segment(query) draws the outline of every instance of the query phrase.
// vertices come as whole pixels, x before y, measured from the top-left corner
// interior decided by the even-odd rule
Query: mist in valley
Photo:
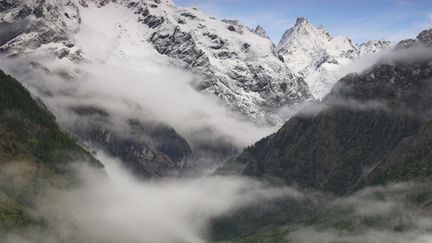
[[[122,166],[121,160],[98,151],[97,158],[104,164],[106,174],[81,166],[76,167],[82,183],[79,187],[67,190],[47,189],[41,192],[35,216],[47,222],[47,229],[25,229],[2,236],[6,243],[49,242],[73,241],[78,242],[156,242],[160,243],[181,242],[214,242],[211,236],[215,226],[236,215],[242,223],[242,217],[253,209],[263,213],[249,220],[265,222],[266,217],[275,213],[288,214],[285,221],[268,228],[278,242],[359,242],[382,243],[405,242],[426,243],[432,240],[432,222],[430,218],[430,205],[417,205],[416,198],[431,191],[427,185],[409,183],[368,188],[347,197],[337,197],[319,192],[305,191],[244,177],[212,176],[203,176],[196,178],[168,178],[157,180],[144,180],[136,178]],[[212,131],[213,135],[222,137],[240,149],[275,131],[277,126],[264,127],[255,125],[239,115],[225,109],[217,102],[193,89],[190,84],[193,77],[179,69],[154,61],[148,56],[139,61],[144,68],[133,68],[116,64],[98,63],[75,64],[54,62],[47,57],[34,56],[24,59],[9,59],[0,66],[22,80],[35,96],[40,97],[62,125],[68,129],[87,122],[69,112],[71,107],[89,106],[98,108],[111,114],[113,128],[127,136],[128,130],[126,121],[132,118],[147,121],[165,122],[171,125],[190,142],[212,139],[205,131]],[[313,116],[327,107],[320,103],[300,107],[300,115]],[[353,104],[361,109],[376,108],[375,104]],[[298,214],[289,210],[297,207],[301,209]],[[306,216],[301,213],[303,209],[309,212]],[[212,161],[218,165],[222,161]],[[276,234],[271,230],[276,227]]]
[[[430,182],[409,182],[365,188],[348,196],[341,196],[287,185],[279,179],[264,176],[261,180],[244,176],[215,175],[214,171],[227,160],[235,158],[246,147],[275,132],[292,116],[314,117],[334,104],[357,110],[387,110],[387,104],[377,101],[359,102],[355,100],[333,100],[327,103],[316,100],[288,107],[278,107],[281,120],[278,124],[259,123],[223,105],[223,101],[194,88],[203,78],[187,70],[185,63],[159,54],[146,40],[142,24],[128,14],[128,10],[109,5],[103,9],[81,9],[82,24],[72,37],[76,43],[79,61],[74,62],[66,58],[60,59],[52,57],[55,46],[46,45],[40,50],[16,57],[1,57],[0,68],[20,81],[54,116],[63,129],[73,136],[73,131],[89,126],[93,121],[74,112],[78,108],[93,109],[105,115],[109,128],[121,137],[127,138],[136,136],[130,125],[131,120],[145,123],[166,124],[174,129],[191,146],[194,168],[199,172],[170,177],[145,179],[138,177],[125,167],[125,162],[83,141],[79,142],[104,165],[104,169],[94,169],[77,162],[72,169],[79,178],[79,184],[69,188],[43,187],[38,191],[32,216],[44,227],[26,227],[17,229],[0,236],[0,241],[6,243],[39,243],[74,242],[115,243],[119,242],[138,243],[272,242],[300,242],[321,243],[350,242],[373,243],[432,242],[432,202],[423,203],[425,196],[432,193]],[[386,51],[360,58],[345,66],[341,76],[370,69],[374,64],[423,61],[432,57],[431,49],[420,47],[413,50]],[[23,162],[16,168],[9,168],[14,177],[22,178],[30,166]],[[214,156],[221,151],[229,155]],[[0,25],[0,35],[11,27],[3,30]]]
[[[431,205],[418,205],[423,196],[431,193],[430,183],[404,183],[366,188],[350,196],[339,197],[317,191],[303,190],[242,177],[218,176],[209,176],[198,178],[167,178],[159,180],[142,180],[135,177],[123,167],[120,161],[99,151],[96,156],[105,166],[104,173],[79,163],[72,164],[81,182],[79,186],[70,188],[44,187],[39,192],[33,217],[43,223],[44,227],[26,227],[14,230],[2,236],[3,242],[7,243],[103,242],[190,242],[197,243],[222,241],[223,235],[230,236],[232,229],[213,238],[213,233],[220,233],[220,226],[234,219],[240,225],[249,225],[243,229],[253,235],[238,242],[247,242],[252,239],[256,242],[355,242],[381,243],[404,242],[426,243],[432,239]],[[264,224],[270,218],[283,220],[266,227],[261,233],[268,239],[253,238],[255,227]],[[21,171],[25,171],[26,165],[22,165]],[[234,239],[243,235],[233,235]]]

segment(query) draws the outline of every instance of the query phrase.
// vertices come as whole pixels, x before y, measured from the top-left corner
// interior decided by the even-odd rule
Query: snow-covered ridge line
[[[314,28],[305,18],[299,18],[295,26],[286,32],[278,47],[271,41],[263,28],[259,26],[254,30],[236,21],[228,20],[219,20],[208,16],[196,8],[177,8],[171,0],[30,0],[19,2],[8,0],[0,3],[0,22],[7,27],[9,35],[0,39],[0,51],[13,55],[24,55],[37,52],[50,53],[63,61],[80,62],[92,62],[107,58],[115,62],[127,62],[132,54],[121,45],[112,45],[108,48],[102,48],[106,43],[91,49],[80,46],[77,39],[83,27],[81,23],[83,13],[91,14],[93,8],[114,8],[116,13],[113,17],[118,23],[114,31],[119,39],[126,39],[130,43],[148,42],[161,55],[170,57],[174,65],[183,67],[195,74],[194,87],[215,98],[230,110],[235,111],[258,123],[278,123],[282,121],[277,112],[283,107],[295,105],[319,96],[327,91],[338,78],[337,70],[347,62],[365,53],[372,53],[380,50],[387,42],[372,42],[359,46],[344,38],[334,38],[322,28]],[[125,18],[142,25],[133,36],[122,24]],[[104,33],[95,29],[90,35],[102,35],[113,32],[109,30]],[[94,55],[96,51],[106,53],[103,55]]]

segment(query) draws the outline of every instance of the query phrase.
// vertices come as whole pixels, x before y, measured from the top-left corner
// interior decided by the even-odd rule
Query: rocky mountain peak
[[[63,1],[51,0],[31,0],[23,2],[5,0],[0,2],[0,22],[12,30],[8,36],[0,36],[0,51],[12,55],[21,55],[37,49],[56,54],[59,59],[65,58],[75,62],[88,59],[85,52],[74,40],[74,36],[80,31],[81,23],[86,21],[82,15],[84,7],[87,16],[98,12],[95,7],[102,8],[109,4],[116,4],[119,8],[131,12],[123,19],[119,19],[112,30],[120,31],[117,36],[128,39],[127,35],[118,28],[126,23],[140,23],[144,26],[139,40],[129,40],[135,43],[143,41],[149,42],[159,54],[168,56],[179,61],[181,67],[185,65],[194,73],[201,77],[199,82],[194,82],[196,88],[219,99],[231,109],[253,118],[256,121],[278,121],[277,110],[286,105],[292,105],[312,98],[310,90],[316,98],[327,92],[319,77],[325,77],[325,80],[338,80],[330,75],[318,75],[323,71],[340,66],[346,60],[358,56],[359,50],[348,38],[334,38],[323,28],[314,26],[304,17],[298,18],[295,25],[286,32],[276,48],[261,25],[253,30],[236,21],[222,21],[208,16],[195,8],[176,8],[172,0],[67,0]],[[124,47],[115,47],[121,52]],[[35,3],[27,6],[26,3]]]
[[[352,58],[358,51],[357,47],[347,38],[339,37],[335,38],[322,27],[315,27],[306,19],[302,17],[298,19],[293,27],[286,31],[277,47],[277,54],[282,57],[286,65],[297,75],[305,79],[315,97],[319,97],[323,87],[322,82],[316,80],[324,75],[316,73],[324,71],[335,66],[339,66],[344,60]]]
[[[416,39],[406,39],[399,42],[396,46],[396,48],[409,48],[415,46],[422,46],[431,47],[432,45],[432,29],[426,29],[428,30],[424,30],[417,35]]]
[[[303,17],[299,17],[296,21],[295,25],[291,28],[286,31],[283,36],[280,42],[279,43],[278,48],[283,48],[287,45],[289,45],[297,39],[300,38],[312,38],[314,39],[319,38],[323,38],[327,40],[333,39],[332,38],[332,36],[323,28],[317,28],[312,25],[307,19]]]
[[[270,38],[264,28],[260,25],[258,25],[255,29],[255,33],[260,36],[264,38],[270,39]]]
[[[78,63],[82,61],[92,61],[92,53],[87,53],[86,43],[79,40],[81,28],[92,23],[93,18],[107,18],[103,21],[109,30],[112,37],[107,43],[118,43],[114,49],[103,50],[113,58],[123,58],[125,50],[131,47],[122,43],[131,42],[136,49],[150,48],[158,54],[171,57],[179,67],[185,67],[198,77],[193,84],[195,88],[221,101],[228,109],[242,114],[260,123],[280,122],[277,111],[282,106],[295,104],[310,99],[311,95],[305,82],[293,74],[275,53],[274,45],[261,26],[257,28],[257,32],[234,20],[220,20],[208,16],[196,8],[178,8],[169,0],[67,0],[63,1],[51,0],[41,1],[40,5],[26,7],[24,2],[0,1],[0,23],[15,31],[9,31],[9,36],[0,36],[0,51],[8,55],[24,55],[32,53],[53,53],[60,59],[66,59]],[[131,36],[127,28],[135,28],[139,26],[139,35]],[[111,17],[100,16],[103,8],[112,13]],[[97,31],[85,35],[98,35]],[[29,0],[35,4],[38,0]],[[108,7],[115,4],[115,8]]]
[[[285,63],[296,75],[305,79],[314,97],[321,98],[327,93],[336,81],[343,76],[341,71],[342,67],[354,59],[368,53],[375,53],[390,45],[389,41],[370,41],[359,46],[352,42],[349,38],[343,37],[334,37],[322,26],[316,27],[303,17],[299,17],[293,27],[286,31],[277,47],[277,54],[281,56]]]
[[[432,28],[430,29],[428,29],[421,32],[416,38],[419,42],[427,46],[432,46]]]
[[[283,179],[288,183],[339,194],[349,193],[366,185],[412,180],[432,175],[431,170],[424,170],[430,165],[432,110],[432,97],[430,96],[432,67],[432,56],[429,52],[419,53],[415,46],[404,50],[390,50],[390,56],[400,56],[400,60],[387,59],[385,55],[370,68],[360,73],[348,75],[338,81],[329,94],[315,107],[319,112],[312,114],[300,113],[289,120],[278,132],[263,139],[247,149],[235,160],[230,161],[218,171],[224,173],[226,168],[233,168],[247,175],[269,178],[274,177]],[[418,42],[431,38],[430,31],[424,31],[419,35]],[[369,42],[368,46],[389,44],[384,41]]]
[[[308,25],[310,24],[308,20],[304,17],[298,17],[296,20],[295,26]]]
[[[359,47],[360,54],[369,54],[376,53],[380,51],[385,48],[389,47],[391,45],[391,41],[387,40],[372,40],[365,43],[360,44]]]

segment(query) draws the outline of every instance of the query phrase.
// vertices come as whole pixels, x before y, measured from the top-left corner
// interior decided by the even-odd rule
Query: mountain
[[[401,49],[406,48],[423,46],[427,47],[431,47],[432,45],[432,32],[429,30],[424,30],[414,39],[408,39],[400,41],[396,46],[396,48]]]
[[[289,184],[331,192],[337,194],[346,194],[366,185],[403,181],[428,177],[432,175],[429,153],[432,149],[428,137],[432,112],[431,80],[432,74],[432,50],[428,47],[430,38],[422,38],[432,32],[428,30],[420,34],[416,40],[419,47],[397,48],[372,67],[360,74],[351,74],[341,79],[321,102],[313,105],[289,120],[277,133],[263,139],[247,149],[234,161],[229,162],[218,172],[223,173],[235,171],[242,174],[268,178],[279,178]]]
[[[128,114],[120,118],[106,107],[111,104],[102,97],[96,97],[97,91],[93,90],[92,96],[82,87],[93,70],[99,70],[93,65],[118,66],[130,73],[139,70],[149,71],[137,79],[144,79],[160,66],[148,66],[147,59],[155,63],[184,68],[192,77],[192,86],[234,112],[239,121],[252,121],[256,124],[280,124],[283,120],[278,114],[281,107],[298,105],[314,98],[302,75],[296,72],[302,61],[296,58],[289,61],[287,56],[282,58],[284,48],[276,48],[260,25],[254,30],[234,20],[219,20],[207,16],[196,8],[178,8],[171,1],[149,0],[140,1],[124,0],[120,1],[102,0],[69,0],[65,1],[45,0],[13,1],[0,1],[0,29],[1,35],[0,52],[9,58],[28,62],[19,65],[29,67],[27,71],[19,69],[20,77],[35,95],[52,102],[50,107],[58,118],[62,126],[90,147],[102,150],[125,161],[126,166],[139,175],[146,177],[160,177],[191,166],[191,160],[202,161],[202,157],[215,158],[220,161],[237,155],[240,145],[226,134],[218,134],[208,127],[196,129],[203,133],[186,136],[170,121],[165,120],[167,115],[155,118],[151,113],[138,105],[137,112],[143,115],[137,119],[136,114]],[[299,19],[291,35],[286,34],[281,42],[288,49],[288,42],[292,43],[289,48],[301,48],[299,40],[308,40],[307,33],[300,31],[303,27],[312,33],[316,40],[327,38],[331,42],[332,37],[323,30],[317,30],[304,19]],[[337,46],[339,42],[350,47],[336,49],[357,48],[349,40],[342,40],[327,46]],[[126,101],[123,96],[119,102],[128,107],[136,106],[135,101]],[[364,50],[377,50],[380,45],[371,43]],[[55,101],[56,98],[71,101],[69,105]],[[166,85],[164,93],[171,93],[173,88]],[[124,127],[128,132],[126,137],[123,131],[118,131],[117,127]],[[43,78],[35,82],[31,75]],[[47,83],[46,79],[55,79],[56,82]],[[201,118],[207,116],[195,112]],[[94,104],[96,99],[100,99],[99,104]],[[305,34],[302,38],[297,32]]]
[[[375,41],[369,41],[365,43],[363,43],[358,46],[359,54],[360,56],[377,53],[390,46],[391,44],[391,42],[390,41],[382,40],[377,40]]]
[[[263,37],[263,28],[258,28],[259,34],[236,21],[215,19],[207,16],[196,8],[178,8],[170,2],[157,0],[135,1],[41,1],[35,0],[25,2],[2,1],[0,8],[0,20],[2,27],[7,34],[0,43],[0,50],[9,55],[21,55],[37,51],[49,52],[61,59],[65,58],[75,62],[81,62],[90,58],[88,54],[75,41],[74,35],[79,32],[83,13],[95,12],[95,8],[115,8],[118,15],[127,17],[117,20],[120,27],[126,20],[142,23],[138,39],[129,40],[135,43],[146,41],[152,44],[159,53],[174,58],[176,65],[185,67],[197,75],[194,84],[195,88],[216,98],[230,109],[241,113],[259,122],[275,122],[279,120],[275,114],[281,106],[300,103],[312,97],[305,82],[291,73],[275,53],[273,43],[267,38]],[[118,38],[135,38],[119,28]],[[126,51],[115,49],[119,52]]]
[[[2,1],[0,7],[1,31],[5,33],[0,49],[3,54],[15,59],[27,61],[19,65],[27,67],[19,70],[20,76],[36,95],[44,99],[80,94],[71,92],[70,86],[59,91],[58,87],[72,82],[76,84],[72,89],[76,91],[85,77],[90,76],[79,65],[84,66],[100,62],[105,64],[123,62],[125,66],[142,65],[139,61],[126,59],[125,52],[148,49],[151,43],[140,44],[152,35],[152,28],[138,21],[141,15],[135,12],[139,8],[156,8],[160,5],[173,6],[170,1],[146,1],[141,4],[122,1],[115,3],[108,1],[28,1],[24,2]],[[92,104],[94,100],[84,104],[71,104],[64,107],[50,107],[60,119],[60,124],[89,147],[107,152],[108,154],[122,159],[127,167],[137,175],[147,178],[167,176],[190,167],[192,154],[190,145],[176,130],[165,122],[154,118],[141,119],[132,114],[128,114],[121,118],[106,109],[102,105]],[[107,26],[117,28],[109,32],[99,33],[92,28],[82,36],[83,29],[88,28],[89,21],[94,22],[93,17],[98,15],[99,11],[107,12],[110,19],[114,13],[118,18],[107,24]],[[94,46],[87,46],[88,36],[106,40],[105,44],[117,46],[99,52],[94,50]],[[194,147],[194,160],[199,160],[201,147],[205,147],[205,155],[212,154],[217,149],[209,149],[211,142],[201,139],[199,148]],[[231,143],[217,148],[218,156],[224,158],[236,151]],[[135,27],[139,25],[141,33],[137,35],[130,35],[134,29],[130,28],[128,34],[122,25]],[[55,79],[56,82],[49,84],[43,79]],[[79,103],[83,101],[83,97],[76,97],[75,101]],[[37,81],[27,76],[44,77]],[[123,130],[119,131],[119,120],[121,120]],[[75,71],[80,67],[79,76]],[[152,117],[148,112],[144,117]],[[155,50],[151,55],[158,55]],[[59,64],[51,67],[52,63]],[[159,59],[165,61],[161,55]],[[125,13],[128,18],[123,18]]]
[[[76,140],[60,129],[53,116],[49,113],[41,102],[33,99],[28,91],[16,80],[0,71],[0,202],[0,235],[5,230],[15,230],[20,226],[41,223],[30,214],[38,194],[48,187],[63,188],[79,184],[79,180],[73,171],[72,164],[80,162],[97,169],[103,168],[102,164],[78,144]]]
[[[314,97],[321,98],[327,94],[338,79],[342,78],[343,73],[341,69],[353,60],[362,56],[375,53],[391,45],[389,41],[370,41],[359,46],[346,37],[334,37],[321,26],[316,28],[306,18],[298,18],[294,26],[285,32],[277,47],[277,54],[282,57],[285,63],[296,75],[305,79]]]
[[[76,118],[76,123],[69,126],[70,131],[74,134],[90,147],[104,151],[110,155],[122,159],[126,168],[127,168],[136,175],[143,178],[152,178],[165,177],[169,175],[174,175],[185,169],[190,169],[190,161],[192,152],[190,147],[186,140],[177,133],[173,128],[166,124],[159,122],[142,121],[134,119],[130,119],[126,122],[126,126],[125,130],[121,131],[116,130],[112,121],[114,120],[113,115],[97,107],[91,107],[79,106],[77,107],[71,107],[71,112]],[[82,120],[86,120],[84,127]]]
[[[271,39],[270,38],[264,28],[260,25],[259,25],[256,27],[254,32],[260,36],[267,39]]]
[[[82,30],[82,14],[96,15],[95,8],[116,8],[114,15],[119,15],[117,35],[119,40],[127,38],[136,45],[142,40],[151,43],[157,52],[174,59],[175,64],[186,68],[196,75],[193,87],[216,98],[231,110],[241,113],[259,123],[273,123],[281,121],[276,112],[282,107],[294,105],[312,99],[312,94],[319,99],[326,94],[337,79],[341,78],[338,70],[350,61],[360,56],[377,52],[391,44],[387,41],[371,41],[358,46],[347,38],[333,37],[321,27],[316,28],[304,18],[299,18],[294,26],[285,33],[277,46],[273,45],[262,25],[253,30],[237,21],[229,20],[218,20],[203,13],[195,8],[180,8],[168,1],[149,0],[143,1],[87,1],[69,0],[64,2],[31,0],[26,2],[13,2],[3,1],[0,10],[0,20],[4,35],[0,42],[0,50],[10,55],[20,55],[39,51],[51,53],[61,59],[65,58],[75,62],[94,61],[76,40],[75,36]],[[130,35],[121,26],[126,25],[125,21],[134,21],[142,24],[139,37]],[[122,49],[115,49],[117,53],[127,52]],[[127,48],[120,46],[116,48]]]
[[[232,110],[240,112],[258,121],[277,121],[275,114],[281,106],[300,103],[311,98],[310,94],[306,85],[302,80],[293,75],[287,67],[282,63],[274,52],[272,43],[268,38],[262,37],[262,30],[259,34],[236,21],[228,20],[218,20],[208,16],[196,9],[180,9],[170,5],[160,5],[156,9],[144,4],[133,5],[133,10],[140,15],[139,19],[149,27],[150,41],[159,53],[183,61],[189,69],[199,76],[195,83],[196,88],[204,92],[215,96]]]

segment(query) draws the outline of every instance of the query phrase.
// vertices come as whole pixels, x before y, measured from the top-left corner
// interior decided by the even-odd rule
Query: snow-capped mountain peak
[[[371,54],[376,53],[383,50],[383,49],[388,47],[391,45],[391,41],[385,40],[372,40],[374,41],[369,41],[365,43],[360,44],[358,48],[359,48],[360,55]]]
[[[432,29],[427,29],[419,33],[415,39],[405,39],[400,41],[396,46],[396,48],[409,48],[415,46],[422,46],[431,47],[432,45]]]
[[[255,29],[255,33],[260,36],[267,39],[271,39],[270,38],[264,28],[260,25],[258,25]]]
[[[309,22],[305,17],[298,18],[294,26],[286,31],[277,47],[277,52],[283,59],[286,65],[297,75],[305,79],[312,93],[316,98],[320,98],[324,96],[338,79],[342,77],[342,73],[340,69],[354,59],[362,55],[377,52],[390,44],[388,41],[371,41],[359,47],[348,38],[344,37],[334,37],[322,26],[316,27]]]
[[[356,48],[348,38],[334,38],[323,28],[318,28],[314,26],[305,18],[298,18],[294,26],[285,32],[277,48],[280,56],[282,56],[286,64],[293,71],[300,76],[307,77],[313,73],[325,63],[338,64],[337,57],[348,58],[350,54],[356,51]]]
[[[428,29],[423,31],[415,38],[418,40],[418,41],[427,46],[432,46],[432,29]]]
[[[302,41],[306,38],[309,39],[308,43],[315,42],[323,43],[321,42],[325,41],[329,42],[332,38],[332,36],[322,28],[317,28],[312,25],[307,19],[303,17],[299,17],[296,21],[295,25],[291,28],[286,31],[282,37],[278,45],[278,49],[283,49],[295,44],[297,43],[293,43],[297,41]],[[298,38],[304,38],[301,40]]]
[[[139,1],[125,0],[69,0],[65,1],[49,0],[28,0],[36,4],[30,5],[23,2],[0,6],[0,22],[4,22],[12,28],[18,27],[16,32],[6,38],[0,37],[0,50],[6,54],[23,55],[36,52],[41,53],[52,53],[59,59],[75,62],[127,62],[136,57],[130,46],[138,50],[150,49],[165,59],[169,57],[172,64],[185,68],[195,75],[193,84],[195,88],[215,98],[229,109],[240,113],[257,122],[280,122],[277,112],[282,106],[296,104],[312,98],[304,80],[294,75],[275,53],[274,45],[270,39],[264,38],[253,30],[237,21],[216,19],[208,16],[196,8],[178,8],[169,0],[143,0]],[[106,36],[104,43],[94,41],[96,35]],[[101,16],[109,13],[111,17],[107,20],[101,20]],[[98,22],[100,27],[94,28],[89,22]],[[257,28],[261,34],[265,34],[262,28]],[[40,3],[42,11],[36,10]],[[12,14],[17,18],[9,18]],[[22,12],[26,14],[16,14]]]
[[[0,22],[11,30],[7,36],[0,36],[0,52],[12,55],[23,55],[35,52],[53,53],[57,58],[75,62],[90,61],[127,61],[131,59],[125,53],[133,54],[123,42],[135,45],[136,50],[150,47],[158,54],[169,57],[175,65],[188,69],[195,77],[193,84],[196,89],[214,97],[231,110],[241,113],[258,122],[279,122],[278,111],[283,106],[296,104],[312,98],[311,91],[316,98],[326,93],[339,77],[336,71],[350,60],[360,55],[359,49],[349,38],[333,37],[322,27],[315,27],[305,18],[298,18],[295,25],[286,32],[276,48],[263,28],[259,26],[254,30],[234,20],[220,20],[208,16],[196,8],[180,8],[175,6],[172,0],[88,0],[38,0],[14,1],[0,1]],[[112,15],[106,30],[96,28],[83,34],[87,27],[86,22],[93,21],[103,22],[96,16],[108,12]],[[113,40],[100,43],[88,41],[94,35],[108,35]],[[364,52],[376,52],[379,48],[380,42],[363,46]],[[128,23],[137,30],[129,31],[124,23]],[[93,43],[91,48],[85,48],[89,43]]]

